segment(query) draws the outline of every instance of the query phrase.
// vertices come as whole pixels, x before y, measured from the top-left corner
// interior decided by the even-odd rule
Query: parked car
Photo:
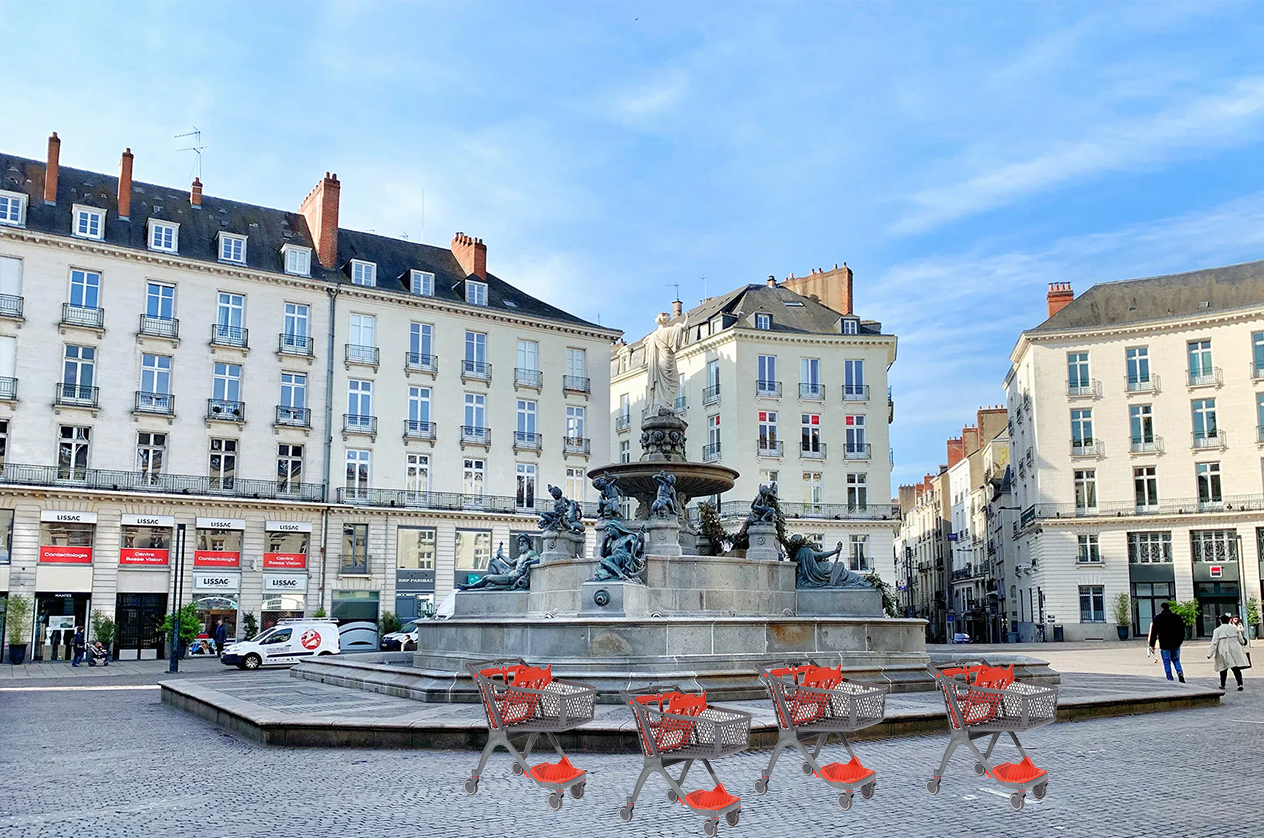
[[[340,636],[338,624],[332,620],[284,620],[251,640],[228,644],[220,658],[223,664],[251,670],[266,666],[279,666],[292,665],[308,657],[340,653]]]
[[[953,634],[953,643],[958,644],[967,644],[971,643],[971,638],[969,634],[962,632],[958,632]]]
[[[418,634],[418,626],[424,619],[415,619],[405,624],[399,631],[390,633],[384,636],[381,641],[381,648],[385,651],[412,651],[416,649]]]

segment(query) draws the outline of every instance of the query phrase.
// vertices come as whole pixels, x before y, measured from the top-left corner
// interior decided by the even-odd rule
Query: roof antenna
[[[175,139],[193,138],[193,145],[189,147],[178,149],[178,152],[188,151],[192,151],[196,154],[195,171],[195,176],[200,180],[202,173],[202,153],[207,147],[202,144],[202,132],[195,126],[193,126],[193,131],[175,136]]]
[[[680,301],[679,282],[670,282],[665,284],[668,287],[673,287],[675,295],[672,302]]]
[[[707,292],[706,277],[704,276],[700,278],[703,284],[704,292],[703,298],[699,303],[704,303],[708,300]]]

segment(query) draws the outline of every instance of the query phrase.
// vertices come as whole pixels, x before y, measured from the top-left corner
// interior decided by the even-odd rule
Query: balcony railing
[[[870,389],[869,385],[845,384],[843,387],[843,401],[848,402],[848,401],[865,402],[869,401],[870,395]]]
[[[534,432],[515,431],[514,436],[514,450],[533,450],[537,451],[542,449],[542,434]]]
[[[0,401],[18,401],[17,391],[18,379],[10,377],[0,377]]]
[[[782,393],[782,385],[780,381],[768,380],[756,380],[756,397],[780,397]]]
[[[437,373],[438,355],[412,352],[406,352],[405,367],[406,371],[415,371]]]
[[[245,422],[245,410],[244,403],[240,401],[210,398],[207,407],[207,418],[213,420],[236,422]]]
[[[55,387],[55,405],[95,408],[99,407],[99,387],[86,386],[70,383],[58,383]]]
[[[845,444],[844,459],[849,460],[871,460],[871,455],[872,445],[867,443],[857,443],[849,442]]]
[[[620,433],[628,431],[630,428],[630,415],[624,414],[620,414],[616,416],[615,423],[616,432]]]
[[[514,380],[515,386],[528,387],[538,389],[542,388],[543,375],[541,371],[536,369],[522,368],[515,368],[514,373]]]
[[[1163,453],[1163,438],[1159,436],[1152,436],[1150,437],[1133,437],[1131,440],[1131,453]]]
[[[687,401],[686,396],[682,394],[683,395],[678,395],[675,401],[675,409],[678,413],[686,411],[687,407]]]
[[[1067,393],[1068,397],[1077,398],[1092,398],[1100,395],[1101,391],[1100,381],[1096,379],[1067,380]]]
[[[720,385],[718,384],[704,388],[703,393],[702,401],[704,405],[714,403],[720,401]]]
[[[311,424],[311,409],[304,407],[277,405],[275,411],[275,418],[274,422],[275,426],[310,428]]]
[[[1264,425],[1258,425],[1257,428],[1257,443],[1264,443]]]
[[[69,303],[63,303],[61,324],[96,329],[103,329],[104,309],[100,308],[91,308],[74,306]]]
[[[437,428],[436,423],[430,421],[414,420],[405,420],[404,438],[412,439],[435,440]]]
[[[532,503],[520,503],[518,497],[393,489],[347,488],[339,487],[334,494],[338,502],[371,506],[401,508],[417,508],[454,511],[475,511],[533,515],[546,507],[551,508],[552,498],[534,498]],[[584,518],[595,517],[596,503],[586,503],[581,506]]]
[[[1187,370],[1187,386],[1191,388],[1213,386],[1219,387],[1222,382],[1222,371],[1220,367],[1215,367],[1210,370]]]
[[[1100,440],[1087,439],[1081,440],[1075,440],[1073,439],[1070,444],[1070,453],[1072,457],[1100,457],[1104,456],[1104,442]]]
[[[771,457],[779,458],[783,456],[784,446],[783,442],[766,437],[760,437],[757,442],[757,456],[766,458]]]
[[[1191,438],[1191,446],[1193,450],[1224,449],[1227,444],[1226,435],[1223,430],[1219,429],[1209,432],[1193,432]]]
[[[278,337],[278,354],[306,357],[314,357],[314,340],[310,336],[280,333]]]
[[[174,396],[170,394],[136,391],[135,395],[134,412],[140,414],[174,415]]]
[[[1170,516],[1217,512],[1264,511],[1264,494],[1225,496],[1216,501],[1191,498],[1164,501],[1160,503],[1138,506],[1134,500],[1122,501],[1099,501],[1095,507],[1081,508],[1072,503],[1048,503],[1036,504],[1031,515],[1025,513],[1021,525],[1026,526],[1040,519],[1111,518]]]
[[[486,446],[490,444],[490,429],[486,427],[476,426],[462,425],[460,441],[463,444],[479,445]]]
[[[178,339],[179,333],[179,320],[175,318],[168,318],[152,317],[140,314],[139,319],[138,333],[141,335],[174,340]]]
[[[711,461],[718,460],[721,455],[721,442],[709,443],[703,446],[703,461]]]
[[[350,434],[376,435],[377,431],[377,417],[375,416],[360,414],[343,414],[343,432]]]
[[[5,318],[21,320],[24,319],[23,313],[24,303],[23,297],[14,295],[0,294],[0,318]]]
[[[1254,360],[1250,362],[1251,377],[1253,381],[1264,380],[1264,362]],[[0,298],[0,316],[4,316],[3,311],[3,298]]]
[[[1130,376],[1126,376],[1126,389],[1128,393],[1148,393],[1157,392],[1160,387],[1160,379],[1158,375],[1152,374],[1145,378]]]
[[[462,381],[471,379],[478,380],[487,381],[491,379],[492,371],[492,365],[488,362],[472,360],[466,360],[462,361]]]
[[[826,443],[820,442],[811,442],[805,443],[801,441],[800,450],[800,459],[813,459],[824,460],[827,456],[827,447]]]
[[[586,377],[581,376],[563,375],[563,388],[564,392],[573,393],[581,393],[587,395],[590,391],[590,379]]]
[[[354,344],[345,344],[345,363],[350,364],[357,364],[378,367],[380,354],[379,347]]]
[[[882,504],[810,504],[781,502],[780,506],[786,518],[809,519],[852,520],[895,520],[899,518],[900,512],[898,505]],[[718,511],[721,519],[734,519],[745,518],[751,509],[748,501],[723,501]],[[692,506],[688,509],[691,522],[699,523],[699,515],[697,506]]]
[[[248,348],[248,328],[217,324],[212,324],[211,329],[211,338],[210,343],[213,345],[240,348]]]
[[[800,383],[799,388],[799,398],[802,400],[814,400],[819,401],[825,399],[825,385],[818,383]]]
[[[149,472],[132,472],[92,469],[62,469],[56,466],[15,464],[10,462],[0,467],[0,484],[48,486],[71,485],[75,487],[123,492],[159,493],[177,495],[229,495],[239,497],[298,500],[318,502],[324,498],[320,484],[300,483],[285,481],[181,475]]]
[[[564,453],[588,455],[590,452],[590,440],[586,438],[564,436],[563,448]]]

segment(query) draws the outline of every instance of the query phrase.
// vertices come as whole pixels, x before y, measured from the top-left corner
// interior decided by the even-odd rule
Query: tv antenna
[[[680,286],[679,282],[673,282],[671,283],[666,283],[667,287],[674,287],[675,295],[673,301],[680,301],[680,292],[679,290]]]
[[[202,133],[198,127],[193,125],[193,131],[178,135],[176,135],[175,139],[193,138],[193,145],[184,148],[178,149],[179,152],[192,151],[196,154],[195,171],[195,176],[200,180],[202,172],[202,152],[207,148],[202,142]]]
[[[705,303],[708,298],[707,294],[706,285],[706,276],[700,277],[703,284],[704,295],[700,303]]]

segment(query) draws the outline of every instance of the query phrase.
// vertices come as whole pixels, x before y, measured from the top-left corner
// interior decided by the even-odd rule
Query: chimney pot
[[[475,276],[482,280],[486,280],[487,276],[486,261],[486,246],[481,239],[468,236],[462,232],[458,232],[454,236],[450,249],[467,276]]]
[[[1047,293],[1047,301],[1048,317],[1053,317],[1074,300],[1074,293],[1069,282],[1049,283],[1049,289]]]
[[[53,132],[49,138],[47,160],[44,183],[44,200],[46,204],[56,204],[59,170],[59,155],[61,142],[56,132]]]
[[[192,183],[190,197],[191,207],[200,208],[202,204],[202,200],[203,186],[199,177],[195,177]]]
[[[128,147],[121,157],[118,183],[117,210],[119,218],[123,220],[128,220],[130,215],[130,206],[132,191],[132,180],[134,156]]]

